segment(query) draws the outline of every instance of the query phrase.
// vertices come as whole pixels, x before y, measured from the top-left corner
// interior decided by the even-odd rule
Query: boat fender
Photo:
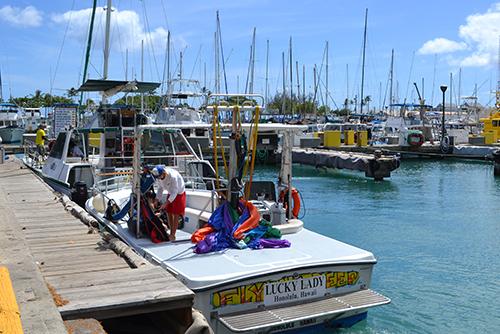
[[[292,187],[292,191],[291,195],[293,203],[292,212],[293,217],[291,218],[297,219],[300,211],[301,204],[299,192],[296,188]],[[279,199],[282,202],[288,216],[288,188],[286,188],[280,192]]]

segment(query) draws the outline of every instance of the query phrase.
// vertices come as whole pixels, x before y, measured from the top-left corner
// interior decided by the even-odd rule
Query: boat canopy
[[[147,92],[152,91],[159,87],[161,83],[151,82],[140,82],[135,80],[131,81],[104,80],[103,80],[88,79],[83,85],[78,88],[78,91],[83,92],[94,92],[115,90],[118,92],[130,92],[143,93]]]

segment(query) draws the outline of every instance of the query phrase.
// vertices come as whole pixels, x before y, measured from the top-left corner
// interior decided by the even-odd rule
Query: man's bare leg
[[[170,229],[170,233],[169,237],[170,241],[175,241],[176,239],[175,235],[177,230],[178,224],[179,215],[178,215],[170,213],[168,215]]]

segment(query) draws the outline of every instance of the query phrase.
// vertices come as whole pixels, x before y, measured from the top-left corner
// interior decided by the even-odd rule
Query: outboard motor
[[[87,201],[88,197],[88,191],[86,183],[81,181],[78,181],[74,183],[74,189],[71,194],[71,199],[76,203],[83,208],[85,208],[85,202]]]

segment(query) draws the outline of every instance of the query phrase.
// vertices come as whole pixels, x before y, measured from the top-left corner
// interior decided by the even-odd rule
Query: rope
[[[258,125],[260,116],[260,108],[257,106],[255,109],[255,128],[253,134],[252,132],[253,137],[252,148],[252,157],[250,170],[249,175],[249,179],[248,186],[245,193],[245,197],[248,199],[251,186],[253,179],[253,175],[255,163],[255,158],[257,142],[258,129]]]

